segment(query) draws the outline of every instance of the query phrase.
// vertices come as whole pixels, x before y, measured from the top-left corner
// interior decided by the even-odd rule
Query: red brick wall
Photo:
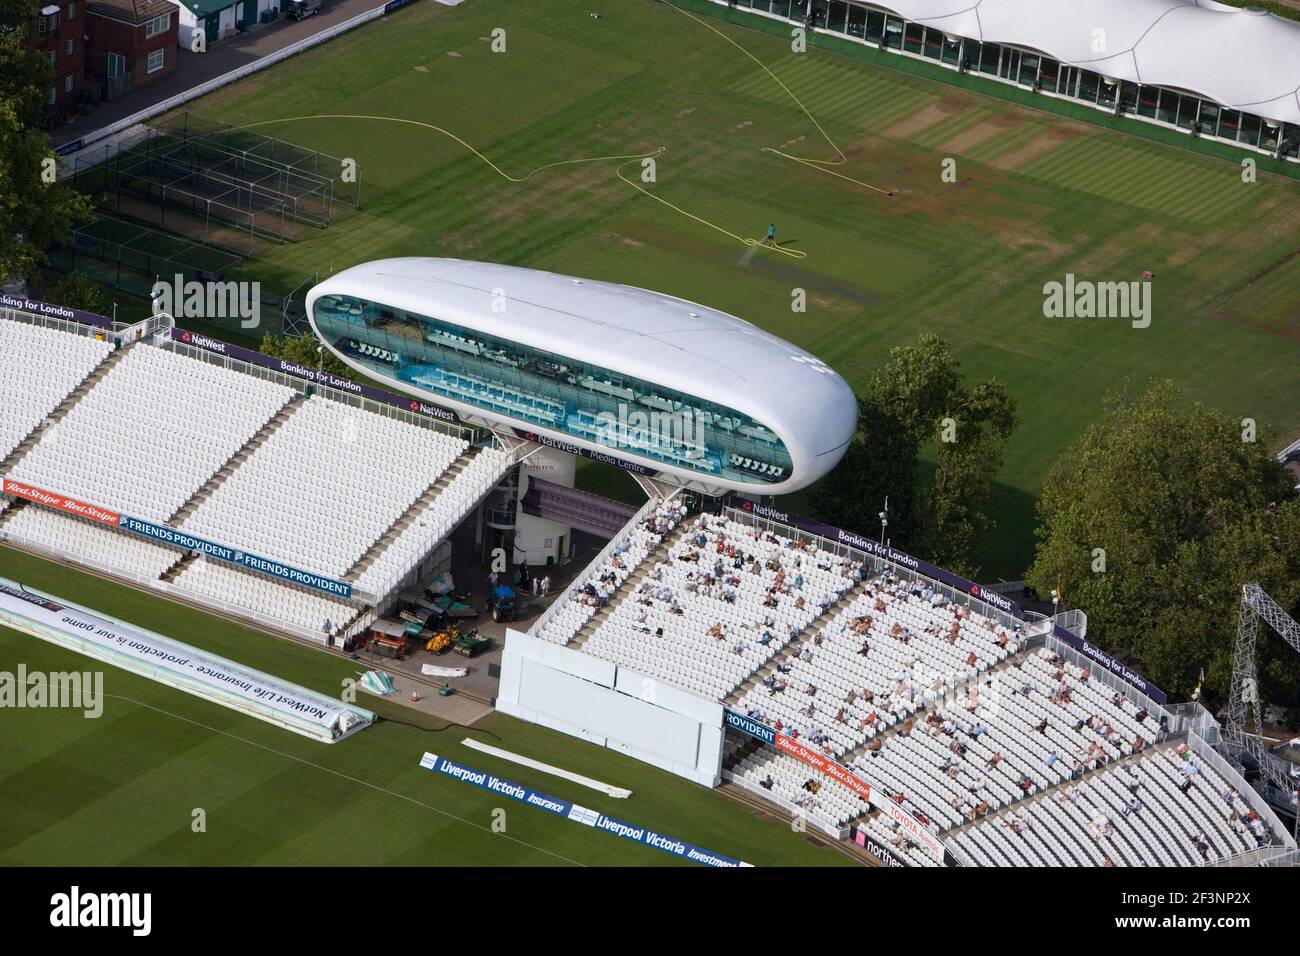
[[[67,107],[81,98],[84,89],[85,51],[84,37],[86,22],[85,0],[75,0],[74,17],[68,17],[68,3],[62,2],[57,32],[41,34],[35,28],[32,33],[35,47],[44,53],[51,50],[55,51],[54,69],[55,107],[61,109]],[[69,75],[73,76],[71,92],[65,92],[65,78]],[[67,55],[67,40],[74,41],[73,54]]]
[[[134,26],[93,13],[88,14],[89,35],[86,69],[93,76],[106,77],[108,69],[108,53],[113,52],[124,56],[126,72],[134,75],[134,87],[146,85],[168,75],[177,65],[176,51],[179,21],[176,11],[172,11],[168,30],[150,38],[145,38],[145,24]],[[150,52],[165,48],[165,66],[152,74],[148,72],[148,59]]]

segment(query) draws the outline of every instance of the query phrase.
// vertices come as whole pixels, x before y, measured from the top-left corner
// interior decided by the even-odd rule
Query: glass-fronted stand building
[[[1099,109],[1296,161],[1300,153],[1300,24],[1257,9],[1244,9],[1206,0],[891,0],[872,4],[834,0],[710,0],[718,5],[846,37],[872,46]]]
[[[856,401],[848,384],[816,358],[736,317],[673,297],[631,287],[494,264],[431,258],[379,260],[346,270],[315,286],[307,299],[309,318],[320,339],[344,362],[374,378],[486,424],[534,434],[634,463],[673,481],[711,493],[728,490],[779,493],[803,488],[830,470],[842,456],[856,426]]]

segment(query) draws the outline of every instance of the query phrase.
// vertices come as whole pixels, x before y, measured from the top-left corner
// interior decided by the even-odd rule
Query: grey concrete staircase
[[[40,440],[49,429],[60,420],[120,362],[129,349],[124,347],[113,352],[105,359],[75,388],[44,419],[0,464],[0,474],[8,475],[18,463]]]
[[[185,520],[241,465],[294,413],[305,399],[299,395],[295,395],[254,435],[188,499],[180,507],[168,520],[168,524],[177,527]]]
[[[584,623],[567,645],[578,650],[630,595],[633,595],[650,572],[659,555],[667,554],[686,533],[688,521],[684,520],[649,552],[608,603]]]
[[[344,580],[354,583],[383,553],[447,487],[451,482],[465,470],[481,449],[472,445],[454,461],[406,510],[393,525],[388,528],[354,564],[344,576]]]

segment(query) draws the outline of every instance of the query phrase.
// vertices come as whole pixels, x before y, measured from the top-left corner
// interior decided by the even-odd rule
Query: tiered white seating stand
[[[307,400],[184,521],[183,530],[221,542],[235,542],[246,551],[340,579],[467,447],[467,442],[433,430],[318,397]]]
[[[572,587],[559,609],[534,635],[546,641],[559,644],[568,644],[597,612],[610,601],[627,580],[677,525],[685,513],[685,506],[676,500],[659,505],[645,524],[639,523],[622,536],[603,562],[586,578]]]
[[[3,526],[3,535],[17,543],[55,552],[84,558],[89,564],[134,578],[157,579],[181,559],[182,552],[94,522],[77,518],[35,505],[27,505],[14,514]]]
[[[149,521],[164,522],[274,416],[294,393],[291,389],[146,344],[138,344],[21,458],[11,477],[42,488]]]
[[[444,538],[448,535],[483,496],[502,479],[510,464],[510,454],[497,449],[483,448],[382,552],[357,580],[357,585],[362,589],[377,596],[386,595]]]
[[[584,651],[715,700],[724,698],[854,584],[853,568],[846,560],[812,546],[797,548],[791,540],[759,533],[755,528],[720,517],[706,515],[698,516],[668,554],[640,584],[637,594],[629,594],[583,645]],[[733,566],[733,560],[717,550],[734,544],[739,553],[757,558],[757,572]],[[775,606],[764,605],[778,572],[766,566],[774,560],[785,572],[785,592],[777,595]],[[722,576],[713,586],[704,582],[704,573],[712,573],[721,560]],[[709,629],[721,624],[723,637],[709,636]],[[796,586],[796,575],[803,575],[803,587]],[[683,613],[672,613],[674,603]],[[723,598],[734,594],[734,603]],[[802,596],[803,608],[795,607]]]
[[[0,460],[7,458],[22,442],[112,351],[111,343],[90,337],[16,321],[0,320],[0,405],[5,411],[0,417]]]
[[[734,777],[745,780],[752,791],[770,777],[773,786],[768,791],[785,803],[836,828],[842,827],[869,810],[866,801],[840,782],[816,770],[796,758],[769,748],[762,748],[742,758],[731,770]],[[810,780],[819,786],[815,794],[804,787]],[[762,793],[763,788],[754,792]]]
[[[975,615],[959,618],[956,607],[926,587],[915,594],[911,586],[891,581],[885,576],[866,583],[856,598],[813,636],[807,638],[781,658],[790,670],[772,675],[786,684],[784,692],[758,684],[744,695],[736,708],[744,712],[760,711],[768,723],[780,723],[785,732],[795,736],[827,735],[832,740],[828,750],[835,757],[852,750],[893,724],[1005,658],[1015,647],[1014,634],[995,626],[994,620]],[[871,627],[866,634],[856,633],[852,623],[869,615]],[[956,642],[948,638],[954,621],[959,623]],[[1007,649],[998,644],[999,635],[1007,635]],[[864,690],[873,694],[870,704],[862,699]],[[860,654],[864,641],[870,646],[867,655]],[[878,718],[873,724],[866,721],[871,713]],[[971,653],[977,657],[974,664],[967,663]],[[896,637],[890,633],[895,627],[902,629]]]
[[[173,586],[181,595],[200,600],[206,599],[217,605],[231,604],[251,612],[268,623],[280,625],[286,623],[301,636],[324,641],[323,623],[327,620],[341,628],[357,614],[357,608],[345,602],[279,583],[271,578],[247,572],[215,560],[199,557],[185,568],[175,579]]]

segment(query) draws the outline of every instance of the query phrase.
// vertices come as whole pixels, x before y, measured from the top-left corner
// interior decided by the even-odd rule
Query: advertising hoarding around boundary
[[[745,715],[727,708],[724,712],[724,720],[726,725],[794,757],[807,765],[836,780],[864,800],[870,801],[872,797],[872,788],[846,768],[820,753],[805,746],[797,740]]]
[[[325,743],[333,743],[373,723],[372,712],[71,602],[0,577],[0,621],[7,626],[154,681],[172,687]]]
[[[643,826],[628,823],[576,804],[450,760],[426,751],[420,761],[420,767],[511,799],[624,839],[657,849],[680,859],[715,868],[734,868],[751,866],[742,861],[704,849],[691,843],[662,834]]]

